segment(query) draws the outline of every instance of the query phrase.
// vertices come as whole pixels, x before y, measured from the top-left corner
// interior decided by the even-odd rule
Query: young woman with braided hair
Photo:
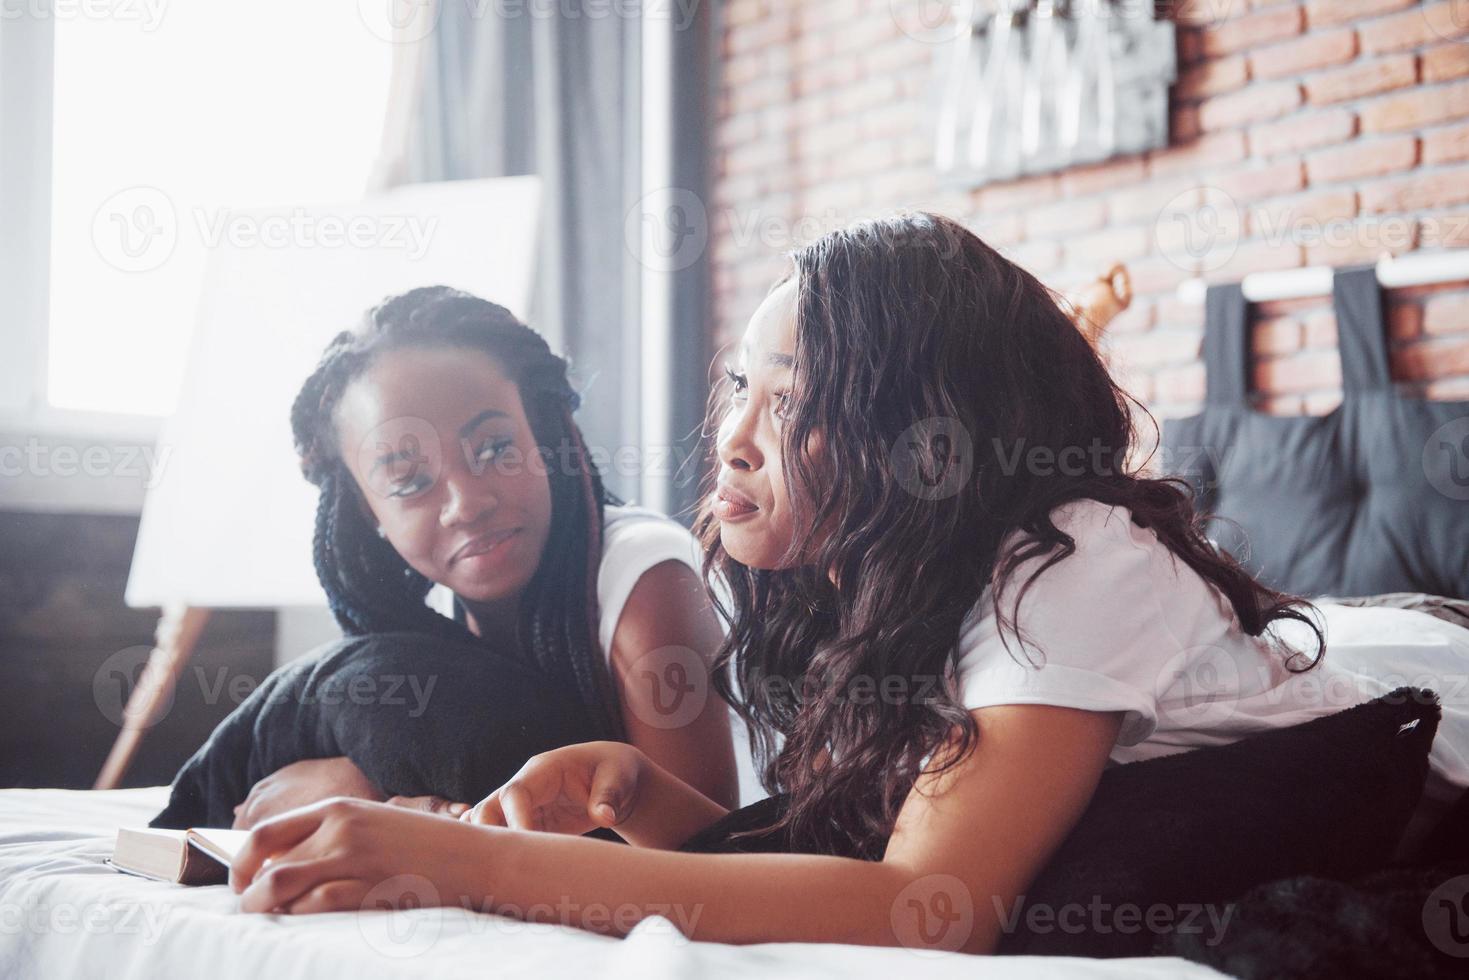
[[[327,797],[345,795],[444,810],[486,775],[465,776],[441,757],[481,756],[472,773],[509,776],[538,751],[590,740],[629,741],[655,762],[728,806],[735,802],[735,774],[726,703],[710,693],[706,667],[722,638],[698,575],[699,549],[690,534],[668,518],[618,502],[606,490],[572,415],[580,400],[567,378],[567,365],[536,332],[498,305],[444,286],[394,296],[368,313],[360,329],[336,335],[295,400],[290,419],[303,475],[320,490],[312,548],[316,571],[347,645],[277,672],[288,675],[238,709],[258,732],[260,710],[291,711],[277,728],[296,729],[322,671],[384,677],[381,650],[391,645],[388,667],[429,675],[457,718],[432,717],[443,735],[425,739],[425,720],[388,716],[382,703],[308,718],[304,724],[332,730],[295,748],[299,758],[252,760],[248,793],[233,806],[235,827],[247,828],[276,813]],[[667,680],[694,688],[670,702]],[[468,691],[484,687],[480,709]]]

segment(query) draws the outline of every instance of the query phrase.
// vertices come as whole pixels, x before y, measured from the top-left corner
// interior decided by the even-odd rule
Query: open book
[[[112,856],[108,862],[117,870],[153,879],[191,885],[219,884],[227,881],[229,866],[235,854],[242,848],[250,832],[242,830],[204,829],[177,830],[142,828],[121,828],[118,833]]]

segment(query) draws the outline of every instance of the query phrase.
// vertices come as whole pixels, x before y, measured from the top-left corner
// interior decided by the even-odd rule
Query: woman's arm
[[[727,705],[713,689],[708,666],[723,637],[699,576],[683,562],[665,561],[646,571],[638,580],[621,613],[613,635],[610,659],[613,684],[621,703],[623,723],[630,742],[657,764],[723,807],[732,808],[738,804],[738,783]]]
[[[356,801],[334,802],[285,815],[257,829],[232,866],[232,880],[245,911],[309,912],[358,908],[369,892],[399,875],[431,883],[437,901],[621,934],[646,915],[663,914],[694,938],[721,942],[820,941],[988,952],[994,949],[1013,903],[1076,822],[1091,797],[1120,725],[1120,715],[1045,706],[1015,705],[975,710],[980,740],[967,758],[941,776],[925,777],[905,801],[883,862],[805,855],[703,855],[629,848],[584,838],[505,831]]]
[[[613,829],[628,843],[641,847],[673,849],[729,812],[724,808],[652,761],[637,747],[619,742],[601,741],[563,747],[532,757],[513,778],[459,818],[469,822],[522,830],[579,835],[600,827]]]

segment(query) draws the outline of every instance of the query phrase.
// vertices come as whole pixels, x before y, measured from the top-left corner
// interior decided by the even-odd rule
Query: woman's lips
[[[519,532],[521,528],[511,528],[481,535],[469,541],[456,550],[450,561],[451,564],[457,564],[472,558],[492,556],[508,541]]]
[[[734,522],[752,517],[759,511],[759,507],[748,497],[730,487],[721,485],[717,491],[713,507],[714,515],[723,522]]]

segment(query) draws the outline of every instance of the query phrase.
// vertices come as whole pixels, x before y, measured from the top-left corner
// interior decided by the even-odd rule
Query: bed
[[[727,945],[687,941],[668,919],[648,918],[621,941],[562,926],[532,924],[458,908],[379,911],[299,917],[240,915],[227,887],[186,888],[118,874],[104,864],[118,826],[143,826],[167,802],[167,786],[118,791],[0,790],[0,976],[251,977],[444,976],[493,971],[500,976],[746,976],[751,974],[924,980],[943,977],[1212,977],[1224,975],[1193,961],[1169,957],[1098,959],[1029,956],[977,957],[910,950],[811,944]],[[1419,458],[1425,440],[1388,439],[1360,472],[1339,474],[1352,488],[1353,507],[1314,508],[1306,497],[1292,501],[1291,521],[1315,530],[1286,537],[1250,523],[1283,510],[1280,488],[1321,482],[1308,451],[1283,456],[1270,448],[1288,427],[1299,448],[1342,445],[1341,428],[1375,424],[1365,404],[1396,401],[1378,388],[1364,395],[1348,384],[1347,408],[1321,420],[1266,420],[1232,402],[1170,427],[1169,444],[1194,450],[1189,459],[1233,461],[1221,472],[1180,473],[1198,485],[1209,509],[1244,524],[1254,544],[1251,569],[1283,588],[1305,594],[1401,593],[1376,597],[1371,605],[1408,608],[1412,622],[1380,610],[1335,606],[1327,627],[1333,661],[1353,672],[1395,675],[1398,683],[1436,688],[1446,708],[1434,748],[1441,770],[1460,773],[1459,786],[1469,784],[1469,719],[1469,631],[1464,630],[1469,584],[1463,582],[1463,504],[1442,492],[1444,473]],[[1360,274],[1346,275],[1336,297],[1344,332],[1363,350],[1382,344],[1383,329],[1376,287]],[[1211,374],[1246,361],[1243,299],[1216,293],[1206,334]],[[1402,429],[1440,423],[1439,413],[1469,413],[1469,404],[1444,403],[1410,411],[1391,405],[1377,412]],[[1304,556],[1320,540],[1332,544],[1314,565]],[[1395,445],[1411,448],[1410,458],[1385,459]],[[1375,575],[1363,589],[1343,572]],[[1408,486],[1403,473],[1418,479],[1432,487]]]
[[[0,975],[20,977],[196,978],[201,976],[315,979],[322,976],[442,978],[492,972],[496,977],[597,976],[718,978],[764,975],[884,980],[898,974],[916,980],[953,977],[1200,978],[1221,976],[1205,966],[1173,958],[1100,960],[1040,957],[976,957],[895,949],[805,944],[728,945],[687,941],[667,919],[647,919],[622,941],[568,927],[534,924],[456,908],[350,913],[299,917],[241,915],[227,885],[189,888],[120,874],[103,864],[118,826],[143,824],[165,804],[166,786],[112,791],[0,790]]]

